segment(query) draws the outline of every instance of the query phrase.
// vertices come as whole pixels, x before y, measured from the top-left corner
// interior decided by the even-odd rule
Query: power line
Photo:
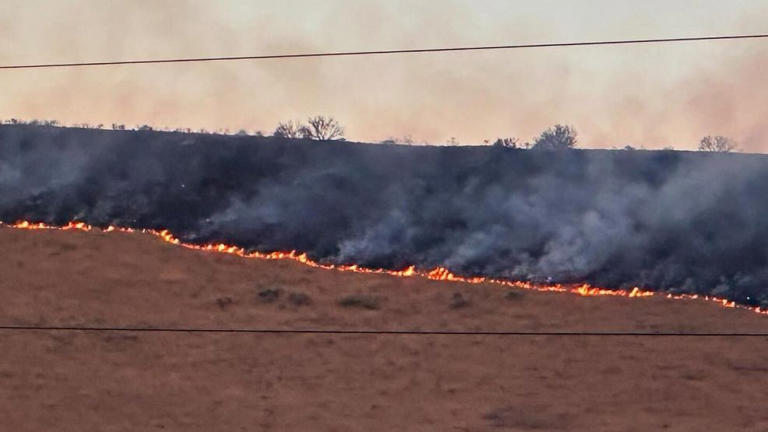
[[[140,59],[132,60],[56,63],[0,65],[0,69],[18,69],[51,68],[126,65],[176,63],[257,60],[310,58],[394,54],[408,54],[471,51],[505,50],[514,49],[612,45],[644,44],[661,43],[726,40],[768,38],[768,34],[752,34],[748,35],[734,35],[690,37],[617,40],[569,42],[479,46],[380,50],[306,53],[239,56],[156,59]]]
[[[555,331],[462,331],[440,330],[354,330],[332,329],[274,329],[252,328],[213,328],[195,327],[175,328],[153,327],[92,327],[70,326],[0,326],[0,331],[25,331],[44,332],[57,331],[100,332],[135,332],[158,333],[234,333],[257,334],[288,334],[331,335],[436,335],[459,336],[573,336],[584,337],[588,336],[609,337],[768,337],[768,333],[752,332],[652,332],[591,331],[583,332]]]

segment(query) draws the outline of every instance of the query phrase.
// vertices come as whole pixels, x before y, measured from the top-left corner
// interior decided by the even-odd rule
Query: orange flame
[[[635,287],[628,291],[620,289],[614,290],[596,287],[588,284],[575,285],[553,284],[537,284],[530,282],[481,277],[465,277],[454,274],[444,267],[437,267],[428,271],[419,271],[412,265],[402,270],[395,270],[368,268],[355,265],[339,265],[319,263],[309,258],[306,253],[291,252],[248,252],[244,249],[236,246],[221,244],[196,245],[182,242],[167,230],[136,229],[111,225],[103,229],[80,222],[72,221],[62,227],[26,221],[20,221],[10,225],[0,222],[0,227],[5,226],[16,229],[37,230],[58,230],[97,231],[105,233],[116,232],[124,232],[128,233],[141,232],[159,237],[162,241],[188,249],[228,254],[251,259],[282,260],[291,260],[315,268],[348,272],[375,274],[384,274],[399,277],[419,277],[431,280],[479,284],[486,283],[521,289],[545,292],[560,292],[586,296],[609,296],[635,298],[648,297],[665,294],[645,290]],[[748,310],[763,315],[768,315],[768,309],[737,304],[733,301],[716,297],[693,294],[670,294],[664,296],[669,299],[684,300],[702,300],[716,304],[722,307]]]

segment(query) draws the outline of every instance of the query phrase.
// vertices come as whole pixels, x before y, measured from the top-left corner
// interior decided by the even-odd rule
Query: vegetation
[[[572,126],[557,124],[545,130],[531,142],[521,142],[519,138],[511,136],[498,138],[492,142],[486,138],[483,142],[496,148],[509,149],[528,149],[550,151],[557,151],[575,148],[577,144],[577,132]],[[279,138],[316,140],[319,141],[344,140],[344,128],[335,118],[328,116],[318,115],[307,119],[306,123],[295,121],[279,122],[272,135]],[[261,131],[250,133],[245,129],[240,129],[235,133],[231,133],[229,129],[218,129],[210,131],[205,129],[194,130],[190,128],[158,128],[145,124],[128,127],[124,124],[112,123],[110,129],[118,131],[160,131],[180,133],[192,133],[264,137]],[[722,153],[736,151],[738,147],[735,141],[727,137],[718,135],[702,137],[696,149],[703,152],[717,152]],[[104,129],[104,124],[77,123],[66,126],[55,120],[24,120],[12,118],[4,120],[0,120],[0,124],[52,127],[70,127],[90,129]],[[409,134],[401,137],[391,137],[379,142],[383,144],[396,144],[413,145],[415,142]],[[450,145],[459,145],[458,139],[452,137],[445,144]],[[627,151],[635,150],[633,146],[627,145],[620,148]],[[675,150],[671,147],[663,147],[664,151]]]
[[[726,137],[722,136],[704,136],[700,141],[698,147],[698,151],[713,152],[730,152],[736,149],[737,145],[730,139]]]
[[[316,116],[308,119],[308,126],[303,127],[303,133],[306,138],[317,140],[331,140],[343,138],[344,134],[344,129],[336,120],[331,117],[320,116]]]
[[[273,136],[283,138],[296,139],[303,138],[302,131],[303,126],[302,126],[297,122],[289,121],[279,123],[277,127],[273,133]]]
[[[344,133],[344,129],[335,118],[318,115],[307,120],[307,124],[303,124],[291,121],[279,123],[273,134],[276,137],[296,139],[308,139],[324,141],[338,139],[343,139]]]
[[[406,135],[402,137],[391,137],[384,140],[380,141],[380,144],[395,145],[395,144],[404,145],[414,145],[414,140],[410,135]]]
[[[361,308],[371,310],[375,310],[380,309],[379,298],[374,296],[362,294],[355,294],[353,295],[349,295],[344,297],[339,300],[339,305],[350,308]]]
[[[0,124],[22,125],[39,126],[56,127],[60,126],[59,122],[55,120],[40,120],[34,119],[30,121],[26,121],[17,119],[15,118],[4,120],[5,121],[0,121]]]
[[[577,131],[571,126],[557,124],[552,127],[542,132],[532,143],[528,142],[520,142],[519,138],[513,137],[497,138],[491,145],[489,140],[484,140],[484,144],[489,144],[496,148],[509,149],[529,149],[549,151],[555,151],[575,148],[577,141]]]
[[[295,292],[288,295],[288,300],[292,305],[297,306],[304,306],[312,304],[310,296],[305,293]]]
[[[493,147],[502,148],[508,148],[512,149],[523,148],[519,144],[519,139],[515,137],[510,137],[508,138],[499,138],[493,143]]]
[[[266,303],[271,303],[279,299],[282,293],[282,289],[278,288],[267,288],[259,291],[257,296],[260,301]]]
[[[570,149],[575,147],[577,142],[577,134],[575,129],[571,126],[558,124],[544,131],[534,142],[532,148],[534,150],[554,151]]]

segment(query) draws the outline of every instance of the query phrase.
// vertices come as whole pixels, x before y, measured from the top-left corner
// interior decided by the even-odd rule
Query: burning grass
[[[163,424],[166,430],[235,430],[261,423],[278,430],[334,430],[341,419],[373,432],[412,428],[428,430],[661,430],[667,425],[676,431],[723,430],[764,430],[768,418],[754,404],[764,397],[764,376],[768,345],[760,337],[522,337],[434,335],[203,334],[143,332],[2,332],[0,406],[8,407],[4,421],[10,430],[47,430],[53,424],[63,431],[135,428],[135,413]],[[3,321],[10,324],[222,328],[485,331],[753,332],[766,332],[765,317],[734,309],[716,308],[703,301],[669,301],[659,294],[641,298],[544,294],[511,286],[434,281],[424,277],[399,277],[313,269],[294,260],[260,260],[182,248],[143,234],[69,230],[29,231],[0,228],[0,240],[8,251],[2,265]],[[341,308],[338,299],[353,294],[386,298],[378,311]],[[457,291],[472,301],[466,309],[450,309],[450,300]],[[304,293],[312,297],[312,306],[295,307],[289,302],[293,293]],[[262,304],[257,295],[265,289],[281,290],[276,302]],[[76,246],[54,257],[49,254],[66,244]],[[220,308],[216,299],[229,297],[233,302]],[[509,291],[523,296],[506,299]]]
[[[637,298],[651,297],[657,295],[676,300],[694,300],[705,301],[716,304],[722,307],[744,309],[763,315],[768,315],[768,309],[737,304],[733,301],[716,297],[691,294],[681,294],[661,293],[645,290],[635,287],[630,290],[614,290],[597,287],[586,284],[575,285],[557,284],[537,284],[525,281],[514,281],[494,278],[478,277],[466,277],[455,274],[442,266],[429,270],[421,270],[411,265],[402,270],[377,269],[363,267],[356,265],[337,265],[320,263],[309,258],[306,253],[294,251],[283,252],[279,251],[266,253],[256,251],[250,252],[237,246],[222,244],[211,244],[199,245],[183,242],[166,230],[135,229],[127,227],[109,226],[105,228],[98,228],[82,222],[73,221],[61,226],[25,221],[20,221],[13,224],[5,224],[0,221],[0,226],[26,230],[98,231],[103,233],[120,232],[132,233],[139,232],[155,236],[167,243],[181,247],[194,250],[232,255],[249,259],[278,260],[292,260],[313,268],[357,273],[382,274],[398,277],[418,277],[431,280],[457,282],[472,284],[493,284],[511,288],[544,292],[568,293],[583,296],[607,296]],[[267,295],[276,299],[281,293],[277,291]],[[369,309],[375,308],[364,306]]]
[[[566,284],[569,290],[585,281],[592,287],[706,295],[768,309],[768,230],[761,215],[768,213],[768,200],[758,185],[768,182],[768,156],[738,154],[707,154],[690,152],[577,150],[560,152],[522,151],[491,147],[415,147],[336,142],[305,142],[290,139],[54,128],[25,125],[1,125],[0,140],[0,221],[34,220],[62,226],[72,219],[96,225],[170,230],[181,239],[199,244],[221,242],[251,251],[301,251],[318,262],[402,270],[413,264],[421,273],[443,264],[455,275],[536,281],[537,285]]]

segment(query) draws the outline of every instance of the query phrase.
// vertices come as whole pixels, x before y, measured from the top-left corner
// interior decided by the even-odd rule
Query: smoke
[[[261,251],[300,250],[321,261],[391,268],[445,266],[457,273],[539,281],[586,282],[613,288],[639,287],[681,293],[714,294],[748,304],[768,305],[768,199],[763,190],[768,181],[768,158],[759,155],[676,152],[576,150],[560,152],[524,151],[485,147],[416,147],[147,132],[87,130],[3,125],[0,129],[0,220],[11,222],[21,219],[61,224],[76,219],[101,226],[112,224],[142,228],[166,228],[192,242],[222,241]]]
[[[553,123],[566,121],[578,128],[584,146],[605,148],[615,146],[694,148],[702,135],[729,135],[750,151],[765,150],[768,88],[763,78],[768,62],[763,40],[601,47],[275,61],[4,71],[0,80],[0,118],[54,118],[64,122],[150,124],[159,127],[189,126],[272,131],[278,122],[322,113],[341,120],[352,138],[371,141],[410,134],[415,140],[441,143],[454,136],[463,144],[512,135],[527,140]],[[0,57],[7,63],[28,63],[266,54],[273,53],[409,48],[754,33],[763,32],[768,13],[765,2],[696,0],[634,2],[632,6],[609,0],[574,2],[530,0],[506,1],[443,0],[438,2],[325,0],[322,5],[310,0],[271,2],[216,1],[154,1],[151,8],[140,2],[47,1],[30,0],[5,4],[0,19]]]

